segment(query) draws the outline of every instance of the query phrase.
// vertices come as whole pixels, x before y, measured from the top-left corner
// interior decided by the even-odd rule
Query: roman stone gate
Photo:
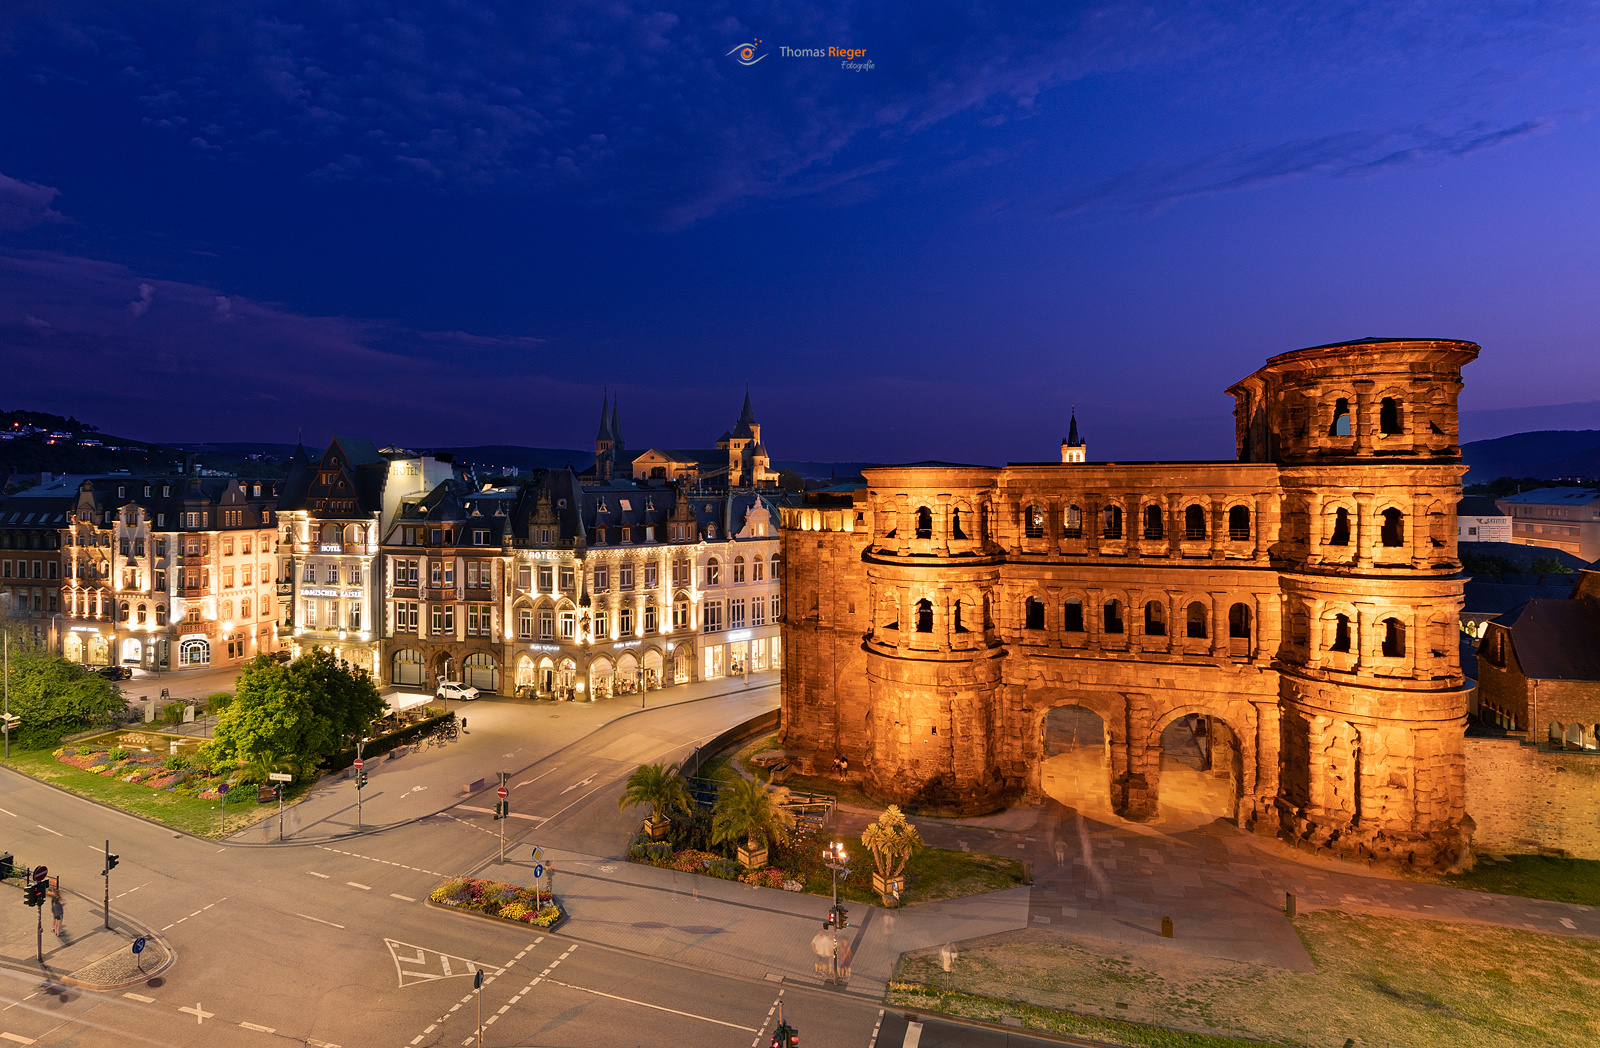
[[[903,804],[972,814],[1051,796],[1088,814],[1127,820],[1230,821],[1244,828],[1369,861],[1451,868],[1471,854],[1461,775],[1467,689],[1458,664],[1455,627],[1463,593],[1452,518],[1462,472],[1455,418],[1461,371],[1479,347],[1454,341],[1363,340],[1284,353],[1235,386],[1237,460],[1195,463],[1016,463],[1000,468],[934,463],[866,470],[867,488],[783,509],[785,632],[782,718],[785,746],[823,770],[842,755],[870,795]]]

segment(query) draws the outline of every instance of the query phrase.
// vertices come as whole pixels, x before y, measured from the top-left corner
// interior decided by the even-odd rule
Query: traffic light
[[[842,905],[830,908],[825,925],[831,928],[843,928],[848,927],[848,909]]]
[[[837,913],[838,927],[843,928],[849,927],[847,908],[841,905],[837,909]]]
[[[356,781],[356,788],[359,789],[363,788],[367,783],[367,773],[363,770],[357,772]]]
[[[105,857],[105,869],[102,875],[108,875],[110,871],[114,869],[119,864],[119,855],[107,853]]]
[[[29,882],[25,887],[25,905],[32,907],[43,907],[46,898],[47,890],[45,882]]]
[[[771,1048],[798,1048],[799,1043],[797,1030],[781,1020],[773,1034],[771,1042]]]
[[[509,800],[501,800],[496,802],[493,818],[496,820],[509,819]]]

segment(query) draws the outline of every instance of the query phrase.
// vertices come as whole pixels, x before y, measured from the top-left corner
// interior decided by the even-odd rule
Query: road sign
[[[292,775],[288,773],[273,772],[269,774],[269,780],[277,782],[292,782]]]
[[[509,796],[508,789],[504,786],[502,786],[497,789],[497,795],[501,800],[505,800]]]
[[[222,783],[217,788],[219,795],[224,796],[230,791],[230,786],[226,783]]]
[[[360,771],[364,766],[364,762],[362,758],[357,758],[354,762],[353,767]]]
[[[33,880],[37,882],[42,882],[46,880],[48,876],[48,868],[42,865],[35,868],[33,872]]]
[[[536,863],[541,862],[543,858],[543,853],[542,848],[536,846],[533,850],[532,857]]]
[[[540,879],[544,876],[545,868],[541,863],[536,862],[533,868],[533,875],[536,880]]]
[[[133,953],[138,954],[142,953],[148,943],[146,937],[139,937],[134,942],[132,946]]]

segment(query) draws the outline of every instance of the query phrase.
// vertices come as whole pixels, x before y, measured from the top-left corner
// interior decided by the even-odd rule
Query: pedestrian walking
[[[64,916],[64,907],[60,892],[59,882],[55,882],[49,890],[49,894],[53,926],[53,933],[58,937],[62,936],[62,923]]]
[[[467,729],[467,722],[465,717],[459,717],[458,720],[462,734],[467,734],[471,733]]]

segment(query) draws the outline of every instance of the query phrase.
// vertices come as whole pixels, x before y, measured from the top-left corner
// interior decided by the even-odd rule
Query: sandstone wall
[[[1581,858],[1600,860],[1600,752],[1554,751],[1515,739],[1467,738],[1465,744],[1467,814],[1475,821],[1474,846],[1478,852],[1497,853],[1559,851]]]

